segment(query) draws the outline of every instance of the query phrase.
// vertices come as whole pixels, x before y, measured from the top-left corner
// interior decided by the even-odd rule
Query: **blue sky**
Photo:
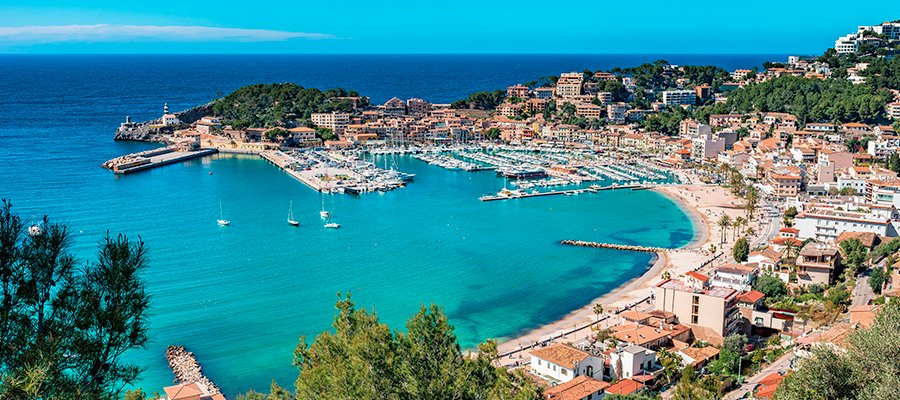
[[[832,45],[836,37],[854,30],[857,25],[900,19],[900,0],[869,0],[848,8],[848,2],[824,1],[747,2],[697,1],[580,1],[574,2],[461,0],[446,2],[396,0],[390,1],[282,1],[260,0],[229,3],[222,1],[179,1],[41,0],[1,0],[0,11],[0,53],[599,53],[722,53],[807,54],[818,53]]]

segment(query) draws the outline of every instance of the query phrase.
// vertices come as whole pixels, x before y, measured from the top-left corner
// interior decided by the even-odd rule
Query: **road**
[[[870,269],[863,271],[857,278],[857,283],[852,292],[852,306],[868,305],[876,296],[869,283],[869,275],[871,271]]]
[[[759,239],[755,246],[764,246],[776,236],[777,232],[781,225],[781,214],[778,209],[777,206],[770,202],[767,198],[763,197],[764,206],[758,209],[761,227],[765,229],[763,232],[759,232]]]
[[[751,392],[761,380],[771,374],[788,369],[793,356],[793,350],[786,353],[774,362],[764,368],[757,374],[751,377],[739,388],[726,394],[722,399],[729,400],[739,399],[742,398]]]

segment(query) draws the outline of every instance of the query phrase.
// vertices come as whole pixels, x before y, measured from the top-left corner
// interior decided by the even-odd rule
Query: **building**
[[[866,209],[854,206],[855,211],[848,211],[839,205],[819,204],[810,204],[806,209],[794,218],[794,227],[799,231],[798,238],[803,239],[812,238],[824,243],[834,242],[843,232],[871,232],[883,237],[898,237],[897,230],[892,221],[898,218],[896,208],[892,207],[885,208],[874,205],[868,205]],[[847,205],[848,209],[853,205]]]
[[[408,114],[413,115],[422,115],[427,113],[431,108],[431,103],[419,98],[411,98],[407,100],[407,110]]]
[[[525,99],[529,97],[528,95],[530,91],[529,87],[520,84],[513,86],[509,86],[507,89],[507,97],[516,97],[520,98]]]
[[[690,90],[671,90],[662,92],[662,102],[667,105],[691,105],[696,104],[697,96],[697,92]]]
[[[756,266],[735,264],[728,264],[715,269],[711,278],[710,285],[714,287],[720,287],[731,288],[740,291],[748,291],[752,289],[752,284],[758,273],[758,269]]]
[[[900,102],[895,102],[887,104],[886,109],[887,114],[888,118],[895,119],[900,119]]]
[[[607,105],[607,121],[612,124],[621,124],[625,123],[626,119],[626,113],[629,107],[624,103],[613,103]]]
[[[335,134],[342,135],[347,128],[350,122],[350,115],[347,113],[342,113],[332,112],[330,113],[315,113],[311,114],[311,121],[314,125],[332,130]]]
[[[169,112],[169,108],[166,102],[164,105],[164,113],[160,120],[162,125],[177,125],[181,123],[177,115]]]
[[[798,269],[798,283],[803,284],[813,284],[830,285],[838,275],[840,271],[840,255],[836,247],[815,243],[809,243],[802,248],[796,262]]]
[[[569,98],[581,95],[583,89],[584,75],[580,72],[572,72],[570,73],[563,73],[558,80],[556,86],[556,96],[562,98]]]
[[[542,392],[545,400],[592,400],[602,398],[605,394],[605,389],[611,385],[607,382],[602,381],[583,375],[564,383],[546,389]]]
[[[656,361],[656,353],[646,348],[636,345],[629,345],[625,346],[619,346],[610,352],[610,379],[621,380],[619,379],[632,378],[641,375],[647,375],[661,368]],[[621,371],[617,370],[621,365]]]
[[[787,171],[774,171],[769,174],[768,179],[768,183],[771,187],[773,191],[772,194],[779,197],[796,197],[800,191],[802,182],[802,178],[800,174],[795,172],[785,170]]]
[[[557,343],[532,351],[530,364],[533,374],[551,382],[564,383],[582,375],[592,377],[601,376],[603,371],[603,360],[584,351],[575,348],[567,344]]]
[[[704,285],[697,285],[689,286],[677,280],[670,279],[662,282],[652,288],[652,298],[656,309],[668,312],[674,313],[681,322],[690,326],[694,336],[700,339],[705,340],[715,345],[722,345],[725,336],[740,330],[740,317],[736,304],[737,291],[733,289],[724,287],[708,287]]]
[[[643,389],[644,385],[641,383],[632,379],[623,379],[611,385],[605,389],[606,394],[611,394],[626,395],[637,392]]]
[[[839,54],[848,54],[857,53],[859,44],[857,40],[859,39],[859,34],[849,34],[836,39],[834,47],[835,51]]]

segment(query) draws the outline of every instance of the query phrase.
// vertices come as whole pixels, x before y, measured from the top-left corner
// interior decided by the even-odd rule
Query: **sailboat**
[[[288,224],[294,226],[299,226],[300,222],[294,219],[293,215],[292,202],[291,200],[289,207],[289,212],[287,220]]]
[[[322,193],[321,196],[321,201],[322,203],[321,210],[319,214],[322,219],[326,219],[330,218],[330,214],[329,212],[325,210],[324,203],[324,193]]]
[[[220,217],[217,221],[217,222],[219,226],[226,226],[230,225],[230,221],[223,218],[222,204],[220,200]]]

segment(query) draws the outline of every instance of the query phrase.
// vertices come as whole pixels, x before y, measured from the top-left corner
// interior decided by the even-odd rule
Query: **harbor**
[[[138,172],[202,157],[217,153],[217,149],[187,149],[179,147],[172,146],[159,149],[150,150],[142,152],[130,154],[112,159],[102,164],[103,167],[111,170],[116,174],[128,174]]]

